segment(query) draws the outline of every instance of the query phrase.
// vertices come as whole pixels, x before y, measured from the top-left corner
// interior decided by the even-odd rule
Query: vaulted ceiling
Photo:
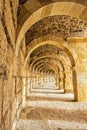
[[[30,64],[29,64],[32,70],[34,68],[35,70],[38,66],[40,70],[42,67],[46,67],[46,65],[49,70],[50,67],[50,65],[54,67],[52,68],[56,68],[56,72],[57,74],[58,70],[62,71],[65,70],[66,66],[70,66],[70,62],[68,57],[66,53],[60,48],[57,47],[53,45],[45,44],[47,45],[44,45],[40,47],[39,47],[32,52],[30,56]],[[52,72],[53,70],[50,69]]]
[[[53,16],[47,17],[39,21],[30,28],[26,34],[26,43],[28,46],[29,42],[30,42],[34,39],[35,39],[44,35],[50,34],[55,35],[59,37],[62,37],[65,41],[67,38],[68,37],[73,37],[75,36],[82,37],[86,35],[87,35],[87,23],[84,22],[70,16],[64,15],[56,15],[58,16]]]
[[[20,11],[18,19],[18,23],[22,26],[23,24],[29,16],[30,16],[36,11],[42,7],[49,4],[57,2],[72,2],[81,4],[87,6],[87,0],[20,0],[20,5],[22,4],[22,7],[20,6],[19,13]]]
[[[30,27],[25,35],[26,46],[28,47],[32,41],[38,38],[49,35],[53,35],[57,37],[61,37],[63,40],[67,41],[67,38],[70,37],[83,37],[87,36],[87,23],[81,20],[65,14],[61,14],[63,15],[58,15],[50,16],[43,18],[35,23]],[[31,68],[36,70],[37,67],[39,72],[40,71],[42,67],[42,70],[48,70],[48,72],[53,72],[53,73],[60,70],[60,71],[64,71],[66,68],[70,67],[70,60],[68,56],[64,50],[59,47],[53,45],[45,44],[47,45],[43,45],[35,49],[30,55],[29,60],[29,64]],[[20,0],[19,3],[20,3],[19,7],[18,16],[18,27],[21,28],[22,26],[29,17],[36,11],[42,7],[49,4],[57,2],[73,2],[73,6],[75,2],[76,3],[81,4],[87,6],[87,0]],[[28,55],[28,52],[27,53]]]

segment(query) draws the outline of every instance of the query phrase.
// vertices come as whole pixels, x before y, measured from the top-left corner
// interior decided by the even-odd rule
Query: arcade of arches
[[[0,0],[0,130],[60,130],[87,130],[87,0],[23,0]]]

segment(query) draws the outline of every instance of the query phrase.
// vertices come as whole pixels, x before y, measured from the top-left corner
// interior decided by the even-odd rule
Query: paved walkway
[[[50,90],[46,88],[43,90],[43,94],[42,92],[42,88],[38,88],[40,89],[33,89],[31,94],[27,98],[26,106],[23,109],[20,114],[19,121],[18,119],[16,130],[87,130],[87,102],[79,102],[81,103],[75,102],[73,100],[73,94],[68,94],[70,93],[64,94],[63,90],[50,89]]]

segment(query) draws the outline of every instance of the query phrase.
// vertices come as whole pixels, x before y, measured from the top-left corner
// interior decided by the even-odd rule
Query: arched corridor
[[[37,0],[0,0],[0,130],[64,130],[87,130],[87,0]]]

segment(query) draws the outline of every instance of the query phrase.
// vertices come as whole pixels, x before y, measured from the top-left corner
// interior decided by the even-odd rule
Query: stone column
[[[78,57],[79,59],[77,60],[79,60],[77,68],[76,66],[77,78],[77,82],[78,96],[78,101],[80,101],[87,100],[87,49],[86,47],[86,52],[85,50],[84,52],[85,48],[84,49],[82,44],[82,47],[79,48],[80,50],[78,54],[79,55]]]
[[[53,81],[55,81],[54,75],[51,75],[52,82]]]
[[[27,95],[29,95],[30,91],[30,86],[31,88],[30,83],[30,75],[28,78],[28,87],[27,92],[28,90]]]
[[[38,87],[38,75],[36,73],[36,87]]]
[[[22,80],[23,84],[22,89],[22,105],[24,106],[25,105],[26,97],[26,79],[27,73],[26,75],[26,70],[23,66],[22,71],[22,76],[23,76]]]
[[[41,81],[40,77],[40,73],[38,76],[38,85],[40,86]]]
[[[63,84],[64,92],[66,92],[66,88],[65,83],[66,75],[64,71],[63,72]]]
[[[71,67],[68,67],[63,73],[64,78],[63,76],[64,81],[63,79],[64,83],[65,92],[73,92],[73,85],[72,76],[72,72]]]
[[[42,85],[43,79],[42,74],[40,74],[40,82]]]
[[[38,75],[34,74],[34,88],[38,87],[37,86],[37,76]]]
[[[29,92],[31,92],[32,88],[32,72],[29,72]]]
[[[68,41],[72,42],[71,43],[71,45],[73,49],[73,52],[71,49],[74,58],[75,60],[75,66],[73,70],[71,71],[74,73],[73,76],[73,77],[75,81],[72,82],[76,82],[72,84],[74,84],[74,88],[75,100],[80,101],[87,100],[87,39],[85,38],[80,38],[78,39],[76,38]],[[75,75],[76,79],[75,80],[74,76]]]
[[[63,72],[61,70],[59,73],[59,89],[64,89],[63,82]]]
[[[45,82],[45,72],[43,75],[43,82]]]
[[[29,89],[31,93],[32,87],[32,77],[30,75],[30,86]]]
[[[26,78],[23,78],[23,83],[22,96],[22,100],[23,102],[22,101],[24,107],[26,96]]]
[[[59,74],[57,74],[57,85],[58,89],[60,89],[59,78]]]
[[[42,72],[42,84],[44,81],[44,74]]]
[[[3,79],[4,78],[0,77],[0,117],[1,129],[3,125]]]
[[[31,87],[33,90],[34,86],[34,80],[35,82],[34,77],[35,79],[34,71],[30,72],[32,73],[31,76]]]
[[[26,78],[26,97],[29,93],[29,73],[28,68],[27,66]]]
[[[48,82],[49,81],[48,74],[46,74],[46,81]]]
[[[78,94],[77,83],[77,79],[76,70],[74,66],[72,69],[72,80],[73,86],[74,96],[74,100],[77,101],[78,101]]]
[[[56,74],[55,81],[56,79],[56,85],[57,89],[60,89],[59,80],[59,74]]]
[[[51,82],[51,74],[49,72],[49,82]]]

